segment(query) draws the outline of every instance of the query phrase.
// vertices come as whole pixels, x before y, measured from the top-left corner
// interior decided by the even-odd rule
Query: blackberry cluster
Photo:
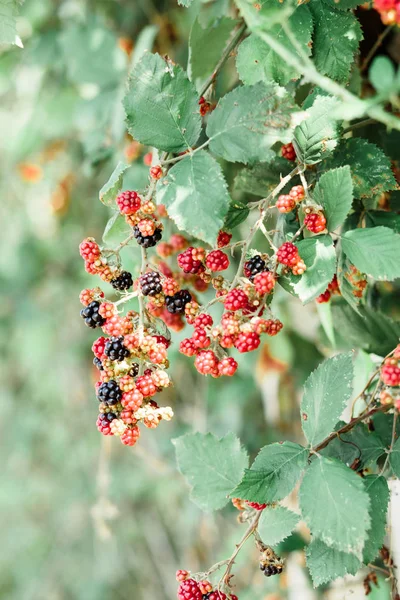
[[[124,346],[123,341],[123,336],[119,336],[117,337],[112,337],[106,342],[104,353],[113,361],[122,361],[130,355],[130,351]]]
[[[84,320],[86,325],[91,328],[96,328],[101,326],[105,323],[105,319],[99,314],[100,302],[94,301],[80,311],[81,316]]]
[[[176,313],[184,313],[186,304],[192,301],[192,297],[188,290],[183,289],[179,291],[172,296],[165,296],[166,305],[168,312],[173,314]]]
[[[261,572],[262,570],[264,574],[267,578],[268,577],[282,573],[283,569],[281,565],[266,565],[262,564],[263,565],[260,565]]]
[[[122,391],[119,386],[117,381],[113,380],[109,381],[101,384],[98,389],[97,393],[99,401],[110,405],[117,404],[121,400],[122,396]]]
[[[160,275],[156,271],[151,271],[147,273],[140,277],[140,284],[142,292],[144,296],[154,296],[162,292],[163,288],[162,287]]]
[[[137,363],[132,363],[130,370],[128,374],[132,377],[136,377],[139,373],[139,364]]]
[[[100,371],[104,370],[103,364],[102,363],[100,359],[96,357],[94,357],[93,362],[94,366],[96,366]]]
[[[143,236],[138,227],[136,225],[133,229],[134,236],[136,240],[139,245],[145,248],[153,247],[161,240],[162,236],[162,232],[161,228],[156,228],[154,234],[149,236]]]
[[[131,274],[127,271],[122,271],[120,275],[117,277],[111,280],[111,284],[113,288],[119,291],[124,291],[132,287],[133,283],[133,279]]]
[[[262,272],[266,269],[266,262],[262,259],[260,255],[255,255],[246,262],[244,266],[244,273],[246,277],[252,281],[256,275]]]

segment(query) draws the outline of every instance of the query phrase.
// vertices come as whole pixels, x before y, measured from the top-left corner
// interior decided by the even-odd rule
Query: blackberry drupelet
[[[259,273],[266,270],[266,262],[262,259],[260,255],[255,255],[247,261],[244,265],[244,273],[247,278],[251,280]]]
[[[122,335],[117,337],[111,337],[107,342],[105,346],[105,354],[113,361],[123,361],[131,352],[124,346],[123,341],[124,339]]]
[[[103,370],[104,370],[104,368],[100,359],[96,357],[94,357],[93,362],[94,366],[96,366],[100,371]]]
[[[136,225],[133,229],[134,236],[138,244],[143,247],[146,248],[152,247],[156,245],[158,241],[160,241],[162,237],[162,231],[160,227],[156,229],[153,235],[149,236],[143,236]]]
[[[127,271],[122,271],[119,276],[114,279],[111,280],[111,284],[115,290],[123,291],[129,289],[133,284],[133,279],[131,274]]]
[[[144,296],[154,296],[162,292],[162,286],[160,276],[157,272],[153,271],[149,271],[151,272],[146,273],[140,277],[140,284],[142,292]]]
[[[110,380],[110,381],[102,383],[98,389],[97,393],[99,401],[110,405],[117,404],[121,399],[123,393],[118,384],[116,380]]]
[[[128,374],[132,377],[136,377],[138,375],[139,371],[139,364],[137,363],[132,363],[131,367]]]
[[[173,313],[184,313],[186,304],[192,300],[192,297],[188,290],[181,290],[172,296],[166,296],[165,301],[166,299],[166,305],[168,312]]]
[[[80,312],[81,317],[84,319],[86,325],[91,328],[96,328],[101,326],[105,323],[106,319],[103,318],[99,313],[100,303],[96,301],[92,301],[87,307],[83,308]]]

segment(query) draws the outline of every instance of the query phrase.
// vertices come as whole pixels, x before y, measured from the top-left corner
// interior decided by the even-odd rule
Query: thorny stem
[[[376,122],[376,120],[371,118],[367,118],[369,119],[364,119],[348,126],[348,127],[343,130],[343,135],[362,127],[367,126]]]
[[[359,399],[363,396],[375,377],[380,371],[380,369],[376,369],[371,376],[367,382],[363,389],[354,399],[352,403],[351,410],[351,418],[353,418],[355,405],[358,399]]]
[[[393,29],[393,25],[388,25],[384,30],[378,37],[371,49],[361,65],[360,69],[360,73],[363,73],[367,68],[370,62],[374,55],[392,29]]]

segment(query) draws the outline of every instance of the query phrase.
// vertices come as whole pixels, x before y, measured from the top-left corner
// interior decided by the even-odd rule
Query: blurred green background
[[[0,309],[1,347],[0,373],[2,472],[0,492],[1,545],[0,556],[0,598],[10,600],[126,600],[170,599],[176,596],[175,572],[178,567],[198,571],[229,556],[242,534],[233,507],[214,515],[205,515],[189,501],[189,490],[176,469],[172,439],[190,430],[237,433],[253,456],[262,445],[282,438],[298,438],[297,400],[302,383],[324,354],[315,307],[302,308],[282,291],[274,302],[278,314],[284,315],[285,331],[253,355],[242,358],[239,376],[223,382],[198,376],[187,359],[177,353],[179,334],[171,348],[172,375],[176,384],[163,400],[174,408],[176,418],[153,431],[144,431],[139,444],[132,449],[122,446],[117,439],[102,438],[96,430],[95,375],[90,347],[97,334],[85,328],[79,316],[79,291],[99,283],[85,273],[77,244],[88,235],[100,239],[110,213],[98,200],[98,192],[120,159],[133,163],[124,181],[125,189],[145,187],[148,173],[142,159],[147,151],[126,137],[121,102],[129,66],[145,48],[152,48],[186,65],[189,27],[197,11],[177,7],[175,0],[85,1],[27,0],[22,6],[17,28],[24,46],[0,49],[0,138],[1,200]],[[302,568],[302,553],[293,553],[285,576],[266,580],[258,570],[256,557],[250,545],[238,562],[237,588],[241,600],[313,599],[315,595]],[[229,1],[219,0],[202,6],[206,18],[229,12]],[[232,59],[220,84],[230,86],[236,77]],[[360,382],[369,367],[369,358],[361,353],[358,359]],[[302,549],[301,537],[293,536],[287,549]],[[124,254],[130,268],[135,269],[134,249]]]

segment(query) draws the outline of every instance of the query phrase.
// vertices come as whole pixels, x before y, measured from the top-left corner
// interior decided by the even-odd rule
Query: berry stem
[[[361,74],[366,70],[371,60],[387,36],[393,28],[394,24],[389,24],[384,30],[378,37],[361,65],[360,70]]]
[[[392,434],[391,441],[389,448],[387,451],[387,455],[385,461],[379,474],[381,476],[382,476],[386,469],[388,465],[391,453],[393,452],[393,446],[396,440],[396,427],[397,423],[398,413],[399,412],[395,411],[394,414],[392,430]]]
[[[173,158],[162,161],[159,164],[163,165],[161,166],[170,165],[176,163],[180,161],[189,156],[192,156],[199,151],[207,147],[212,139],[207,139],[202,145],[198,147],[193,150],[191,149],[186,153]]]

